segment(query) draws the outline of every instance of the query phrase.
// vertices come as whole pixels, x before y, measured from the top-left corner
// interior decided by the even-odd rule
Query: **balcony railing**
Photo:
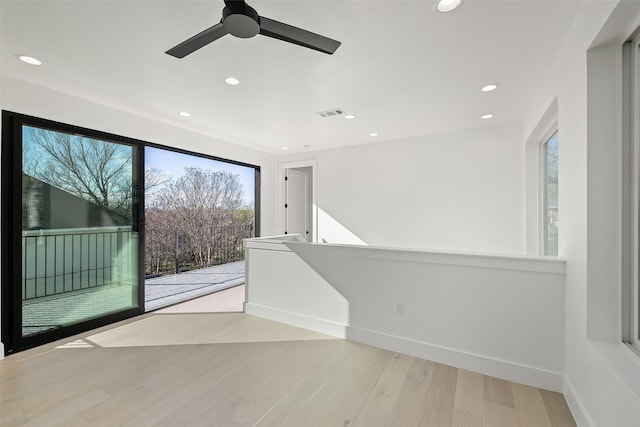
[[[100,227],[48,230],[26,230],[22,232],[22,300],[28,300],[115,284],[133,284],[137,283],[136,265],[138,245],[138,233],[132,231],[130,227]],[[244,260],[243,239],[253,237],[253,224],[242,225],[161,229],[145,230],[145,271],[147,276],[179,272]]]
[[[176,273],[244,260],[243,239],[253,237],[254,229],[252,224],[241,225],[198,227],[179,227],[159,229],[147,229],[145,233],[145,270],[147,277],[168,273]]]
[[[131,281],[132,266],[128,260],[136,260],[131,252],[138,246],[133,240],[137,238],[137,233],[133,233],[130,227],[100,227],[51,230],[27,230],[22,232],[22,299],[27,300],[106,285]]]

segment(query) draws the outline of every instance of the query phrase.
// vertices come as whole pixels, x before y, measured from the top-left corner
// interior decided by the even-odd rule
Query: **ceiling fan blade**
[[[225,6],[235,13],[240,13],[245,10],[246,7],[248,6],[244,0],[224,0]]]
[[[342,43],[324,36],[264,17],[260,17],[260,34],[277,39],[302,46],[332,55]]]
[[[166,53],[177,58],[182,58],[227,34],[228,34],[222,23],[218,23],[170,49],[164,53]]]

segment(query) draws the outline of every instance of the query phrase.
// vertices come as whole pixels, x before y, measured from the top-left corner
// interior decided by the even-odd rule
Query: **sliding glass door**
[[[142,314],[145,310],[145,268],[148,276],[162,276],[168,273],[181,273],[178,289],[181,293],[188,287],[198,294],[241,283],[244,275],[242,238],[259,236],[260,167],[158,146],[151,143],[11,112],[2,111],[2,119],[1,278],[2,285],[1,330],[5,353],[9,354]],[[157,308],[167,290],[176,286],[160,286],[166,277],[155,277],[155,297],[149,298],[149,309]],[[221,264],[233,264],[235,269],[211,272],[195,281],[184,275],[186,270],[216,268]],[[149,154],[149,163],[145,165],[145,153]],[[145,193],[148,209],[145,221]],[[145,241],[148,248],[145,265]]]
[[[13,215],[8,219],[3,211],[5,230],[14,235],[9,250],[11,254],[11,291],[3,293],[3,303],[9,292],[12,326],[10,346],[14,351],[26,348],[66,335],[140,313],[141,293],[137,196],[139,145],[110,140],[93,134],[84,134],[81,129],[67,129],[63,126],[48,126],[47,122],[21,117],[12,117],[12,144],[13,168]],[[3,156],[3,170],[7,165],[4,151]]]
[[[256,172],[254,167],[187,153],[147,146],[145,152],[145,309],[150,311],[244,284],[245,269],[243,239],[254,237],[256,196],[255,188]],[[234,310],[242,311],[242,303],[237,303]],[[218,309],[212,306],[211,311]]]

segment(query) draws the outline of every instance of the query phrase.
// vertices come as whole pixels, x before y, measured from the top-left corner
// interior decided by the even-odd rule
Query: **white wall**
[[[276,233],[277,161],[275,156],[156,121],[115,108],[97,103],[18,80],[2,76],[0,83],[1,92],[0,104],[2,109],[106,132],[150,142],[256,165],[261,167],[261,232],[264,236]],[[0,356],[5,354],[1,348]]]
[[[276,157],[263,152],[187,130],[108,106],[8,77],[3,76],[0,85],[2,90],[0,102],[2,109],[111,133],[141,140],[261,166],[262,170],[263,190],[267,194],[262,194],[264,222],[265,231],[275,227],[274,213],[275,205],[274,199],[275,189],[273,182],[277,173]]]
[[[317,159],[318,241],[326,240],[332,243],[356,243],[360,240],[369,245],[445,250],[502,253],[524,253],[524,147],[522,143],[522,128],[518,123],[480,128],[459,132],[426,136],[283,157],[283,161]]]
[[[620,44],[640,23],[640,2],[584,2],[560,53],[525,122],[525,139],[535,129],[548,107],[557,97],[559,132],[559,207],[560,213],[559,252],[566,260],[565,380],[564,393],[579,426],[632,427],[640,426],[640,359],[620,342],[620,250],[621,246],[620,185]]]
[[[244,309],[249,313],[392,350],[533,386],[561,391],[564,367],[564,335],[561,326],[564,320],[564,260],[429,252],[374,247],[300,243],[261,239],[247,241],[247,302]],[[396,314],[396,304],[402,304],[402,314]]]

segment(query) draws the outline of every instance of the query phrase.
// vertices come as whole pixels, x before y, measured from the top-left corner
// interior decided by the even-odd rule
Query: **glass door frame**
[[[211,159],[254,169],[254,237],[260,237],[261,197],[261,170],[260,166],[140,140],[13,112],[2,110],[1,181],[0,189],[2,198],[0,227],[1,233],[0,255],[1,281],[1,339],[7,355],[144,314],[145,310],[144,286],[145,278],[144,263],[145,259],[144,176],[145,166],[144,147],[152,147]],[[22,211],[22,125],[43,128],[66,133],[77,134],[95,139],[127,145],[133,147],[135,155],[133,168],[137,168],[133,190],[133,212],[132,231],[138,232],[138,307],[127,309],[31,336],[22,337],[22,290],[10,284],[21,282],[22,276],[21,245]]]
[[[129,138],[2,110],[2,186],[1,229],[2,235],[1,252],[2,308],[2,340],[7,355],[136,316],[144,313],[144,208],[144,142]],[[138,269],[137,286],[138,306],[130,308],[54,329],[36,335],[22,336],[22,290],[14,284],[22,282],[21,236],[22,230],[22,129],[24,125],[48,129],[65,133],[77,134],[91,138],[129,146],[133,148],[132,165],[133,186],[132,191],[132,231],[138,233],[139,239],[137,258]]]
[[[2,306],[0,312],[2,322],[1,339],[7,355],[144,314],[145,310],[144,285],[145,280],[144,261],[145,254],[144,183],[145,160],[144,155],[144,147],[154,147],[252,168],[254,172],[254,236],[261,237],[260,226],[261,171],[260,166],[140,140],[13,112],[2,110],[2,140],[1,153],[2,179],[0,188],[2,197],[0,228],[1,232],[0,257]],[[11,284],[22,279],[21,241],[22,223],[22,125],[48,129],[65,133],[77,134],[95,139],[127,145],[133,147],[135,155],[133,168],[137,168],[133,190],[133,212],[132,231],[138,232],[138,306],[31,336],[22,337],[22,290]]]

